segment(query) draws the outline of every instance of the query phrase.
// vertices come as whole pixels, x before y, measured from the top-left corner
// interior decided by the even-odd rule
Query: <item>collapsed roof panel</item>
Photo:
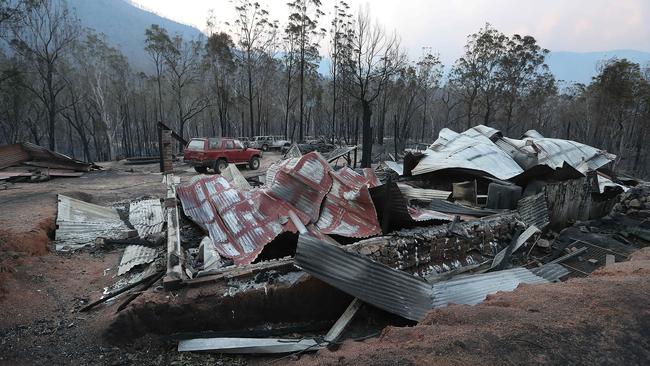
[[[185,214],[202,227],[208,232],[218,252],[224,257],[233,259],[236,264],[250,263],[257,257],[267,243],[271,241],[284,230],[277,215],[273,216],[268,216],[264,213],[272,210],[259,208],[269,200],[253,199],[252,194],[244,195],[244,191],[236,190],[223,176],[214,176],[197,176],[189,184],[177,186],[177,193],[181,201]],[[262,193],[257,191],[258,196]]]
[[[519,140],[502,136],[501,131],[482,125],[478,125],[460,134],[446,128],[440,131],[439,137],[425,152],[425,156],[413,170],[411,174],[416,175],[433,172],[445,169],[464,169],[481,172],[506,181],[536,166],[547,166],[553,169],[560,169],[566,163],[584,175],[588,171],[598,169],[614,160],[616,156],[607,152],[575,141],[544,137],[535,130],[528,131],[524,138]]]
[[[332,179],[332,188],[325,198],[319,220],[316,223],[316,227],[324,234],[334,234],[348,237],[363,238],[380,234],[381,231],[374,206],[368,188],[369,183],[368,179],[349,168],[345,167],[335,172],[330,172]]]
[[[78,171],[91,171],[93,164],[73,159],[67,156],[28,142],[24,142],[15,144],[0,146],[0,169],[29,162],[31,165],[50,168],[67,169]]]
[[[320,154],[313,152],[300,157],[283,160],[269,169],[267,185],[261,189],[245,190],[239,189],[221,175],[195,177],[189,184],[178,186],[177,191],[185,213],[207,231],[220,255],[234,260],[235,264],[251,263],[260,254],[264,247],[282,232],[294,232],[312,222],[324,234],[335,234],[348,237],[366,237],[378,234],[380,230],[374,206],[367,188],[378,179],[366,171],[368,178],[346,167],[334,173]]]
[[[55,233],[56,250],[76,249],[93,243],[96,238],[117,238],[125,235],[131,230],[124,222],[115,208],[99,206],[69,197],[60,194],[58,197],[57,229]]]
[[[424,152],[425,156],[412,171],[412,175],[417,175],[439,171],[445,169],[462,169],[486,173],[494,177],[506,180],[524,172],[521,168],[508,154],[493,143],[489,138],[477,133],[465,134],[460,134],[445,128],[440,131],[439,138]]]

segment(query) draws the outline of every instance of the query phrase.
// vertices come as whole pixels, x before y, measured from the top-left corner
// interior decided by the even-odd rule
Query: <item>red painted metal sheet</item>
[[[178,187],[177,192],[186,215],[196,222],[208,232],[220,255],[233,259],[235,264],[251,263],[260,254],[264,247],[282,232],[297,232],[298,228],[289,217],[293,211],[304,227],[316,222],[315,230],[320,230],[322,234],[334,234],[352,237],[366,237],[379,234],[380,230],[375,210],[368,190],[369,180],[347,167],[335,173],[320,154],[313,152],[298,158],[285,160],[276,165],[265,188],[248,191],[235,189],[222,175],[197,176],[189,183]]]
[[[320,214],[320,208],[322,200],[330,189],[332,183],[332,179],[329,173],[331,170],[330,166],[320,154],[316,152],[311,152],[297,159],[290,159],[279,168],[276,174],[275,178],[266,191],[270,196],[285,202],[296,208],[296,212],[305,224],[304,218],[301,214],[305,215],[309,220],[313,222],[317,221]]]
[[[273,206],[273,201],[266,199],[260,199],[261,191],[251,193],[234,189],[226,179],[218,175],[212,176],[200,176],[187,185],[179,186],[177,192],[183,206],[184,212],[208,232],[219,254],[227,258],[232,258],[235,264],[242,264],[251,263],[259,254],[265,245],[274,239],[279,233],[292,229],[288,227],[283,228],[278,217],[269,216],[265,214],[271,211],[268,206]]]
[[[381,230],[377,217],[376,211],[368,189],[369,182],[367,178],[355,172],[347,166],[335,172],[329,172],[333,179],[332,188],[325,198],[319,220],[316,222],[316,226],[322,233],[339,235],[347,237],[364,238],[380,234]]]
[[[0,169],[12,166],[17,165],[30,159],[30,155],[23,149],[21,144],[12,144],[8,145],[0,146]]]

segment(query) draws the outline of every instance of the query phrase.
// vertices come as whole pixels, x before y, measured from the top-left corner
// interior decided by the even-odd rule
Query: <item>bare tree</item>
[[[235,25],[234,30],[237,37],[237,44],[240,48],[240,52],[235,53],[245,70],[247,91],[246,98],[248,102],[250,131],[250,136],[255,135],[255,117],[254,112],[255,96],[255,73],[260,64],[267,55],[267,53],[274,45],[277,29],[277,23],[269,20],[269,13],[257,2],[253,2],[250,0],[237,0]]]
[[[26,87],[41,101],[47,112],[49,145],[50,149],[56,149],[56,122],[62,107],[59,103],[59,96],[66,86],[61,74],[66,55],[70,51],[80,32],[80,28],[78,22],[69,11],[66,2],[61,0],[34,0],[36,6],[29,7],[19,21],[10,24],[10,43],[14,51],[27,60],[30,69],[39,76],[35,86],[27,83]]]
[[[353,52],[352,58],[346,66],[350,72],[344,74],[349,78],[347,85],[349,93],[360,103],[362,111],[362,167],[370,167],[372,159],[372,133],[371,120],[373,104],[391,77],[399,71],[406,59],[405,55],[400,49],[400,42],[396,33],[388,35],[384,28],[377,23],[371,21],[368,6],[364,9],[360,10],[356,20],[355,29],[351,39],[351,45]]]

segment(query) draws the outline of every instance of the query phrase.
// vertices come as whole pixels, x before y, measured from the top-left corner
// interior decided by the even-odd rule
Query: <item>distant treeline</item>
[[[431,143],[444,126],[460,131],[480,123],[500,129],[506,136],[519,138],[527,129],[535,129],[546,136],[577,140],[617,154],[616,169],[640,176],[650,176],[648,137],[650,130],[650,68],[621,59],[603,60],[599,73],[589,85],[576,84],[560,87],[544,62],[549,51],[540,47],[532,36],[504,34],[488,24],[468,37],[464,55],[453,64],[448,75],[443,74],[443,67],[435,50],[427,49],[412,61],[400,45],[398,33],[388,32],[362,9],[355,14],[344,1],[336,1],[333,20],[324,25],[321,0],[293,0],[287,6],[287,19],[273,20],[262,6],[250,0],[235,0],[236,18],[228,23],[228,30],[217,29],[214,17],[208,21],[208,36],[198,39],[185,39],[153,24],[146,31],[145,49],[155,71],[150,75],[133,71],[124,55],[91,29],[83,29],[64,0],[0,0],[0,35],[7,45],[0,57],[0,143],[31,141],[81,159],[101,161],[124,156],[152,155],[157,151],[156,121],[163,121],[184,136],[222,136],[285,135],[298,142],[308,136],[323,136],[363,145],[366,166],[373,146],[380,151],[385,139],[392,139],[400,148],[413,141]],[[317,73],[322,56],[331,60],[328,75]]]

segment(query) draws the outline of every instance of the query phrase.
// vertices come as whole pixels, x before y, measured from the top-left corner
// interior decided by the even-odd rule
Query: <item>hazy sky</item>
[[[441,55],[443,62],[450,63],[462,53],[467,35],[476,31],[487,21],[506,34],[516,33],[533,35],[542,46],[553,51],[600,51],[620,49],[633,49],[650,52],[650,0],[373,0],[348,0],[352,10],[356,10],[362,5],[369,4],[372,16],[389,30],[397,30],[412,59],[417,58],[422,52],[422,47],[430,47]],[[229,21],[233,19],[233,4],[228,0],[132,0],[137,3],[166,17],[204,29],[208,10],[213,8],[219,21]],[[266,5],[273,18],[285,23],[288,12],[286,5],[287,0],[257,0]],[[331,13],[334,0],[322,0],[325,13]]]

